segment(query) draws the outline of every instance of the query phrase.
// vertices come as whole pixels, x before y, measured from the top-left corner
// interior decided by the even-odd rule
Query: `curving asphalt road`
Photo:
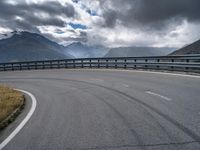
[[[103,149],[110,150],[169,150],[196,150],[200,149],[200,77],[183,76],[145,72],[131,71],[105,70],[42,70],[44,71],[0,72],[0,83],[5,83],[11,86],[31,92],[37,99],[37,107],[32,117],[26,125],[4,149],[7,150],[99,150]]]

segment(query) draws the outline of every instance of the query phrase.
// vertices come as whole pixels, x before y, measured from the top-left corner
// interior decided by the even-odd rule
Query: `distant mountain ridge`
[[[65,47],[65,51],[66,53],[71,55],[75,57],[76,58],[91,58],[100,57],[104,57],[107,52],[108,52],[108,48],[101,46],[89,46],[85,44],[83,44],[80,42],[75,42]]]
[[[12,32],[8,38],[0,40],[0,62],[7,62],[26,61],[49,60],[61,59],[82,58],[108,57],[127,57],[150,56],[156,56],[167,55],[172,52],[175,48],[170,48],[164,47],[165,48],[143,47],[128,47],[108,48],[100,45],[92,46],[84,44],[80,42],[75,42],[67,46],[59,45],[58,43],[54,42],[39,34],[35,33],[31,33],[23,31],[24,32]]]
[[[180,55],[195,54],[200,54],[200,40],[199,40],[195,42],[180,49],[175,51],[169,55]]]
[[[64,49],[65,47],[54,42],[48,39],[41,35],[35,33],[31,33],[23,31],[24,32],[16,32],[10,37],[9,38],[0,40],[0,62],[8,62],[21,61],[44,60],[61,59],[65,59],[74,58],[70,54],[64,53]]]
[[[170,53],[176,49],[172,48],[164,47],[163,48],[147,47],[117,47],[119,48],[114,48],[110,49],[110,51],[104,56],[107,57],[135,57],[152,56],[162,56],[170,54]]]
[[[162,56],[170,54],[171,52],[175,50],[175,48],[171,48],[165,47],[161,48],[149,47],[127,47],[109,48],[111,49],[101,46],[90,46],[83,44],[79,42],[75,42],[77,43],[73,43],[67,46],[66,47],[65,52],[69,54],[74,56],[76,58],[86,58],[105,57],[130,57],[149,56]]]

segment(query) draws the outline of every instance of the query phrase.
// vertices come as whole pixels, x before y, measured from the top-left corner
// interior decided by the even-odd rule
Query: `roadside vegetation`
[[[19,114],[22,109],[24,105],[25,99],[22,93],[14,90],[14,89],[1,85],[0,86],[0,130],[4,128],[15,119],[18,114]]]

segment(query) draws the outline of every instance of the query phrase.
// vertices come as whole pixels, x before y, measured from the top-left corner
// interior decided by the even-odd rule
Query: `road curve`
[[[37,100],[37,107],[32,117],[26,125],[4,149],[7,150],[93,150],[99,150],[103,149],[110,150],[122,150],[120,149],[130,150],[134,149],[139,150],[185,150],[195,150],[200,149],[200,77],[183,76],[132,71],[106,70],[45,70],[39,71],[34,71],[0,72],[0,83],[4,83],[19,89],[27,90],[33,94]]]

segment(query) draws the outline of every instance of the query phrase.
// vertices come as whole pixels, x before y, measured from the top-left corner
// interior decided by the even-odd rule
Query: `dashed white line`
[[[127,84],[123,84],[121,85],[127,88],[131,87]]]
[[[0,144],[0,150],[1,150],[15,137],[25,125],[29,120],[33,114],[36,108],[37,103],[36,99],[33,94],[30,93],[30,92],[18,89],[14,89],[17,90],[26,94],[30,96],[32,101],[32,105],[30,110],[29,112],[24,119],[11,134],[1,143]]]
[[[97,79],[95,78],[93,79],[94,78],[90,79],[90,81],[95,82],[104,82],[104,80],[102,79]]]
[[[148,94],[156,96],[168,101],[172,101],[172,99],[162,95],[149,91],[146,91],[147,94],[148,92]]]

